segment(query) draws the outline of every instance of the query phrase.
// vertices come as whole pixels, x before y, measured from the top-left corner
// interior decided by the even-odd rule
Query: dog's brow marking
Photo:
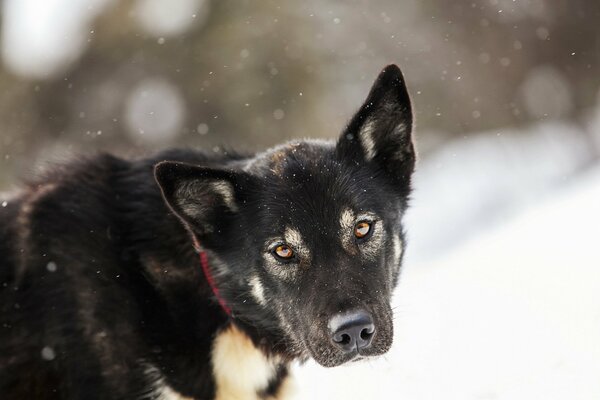
[[[284,234],[285,241],[289,244],[304,258],[310,258],[310,251],[306,245],[299,231],[291,227],[286,227]]]
[[[258,276],[254,276],[250,278],[249,283],[251,290],[252,295],[256,300],[259,304],[264,305],[262,306],[266,305],[266,300],[264,292],[264,287]]]
[[[380,219],[378,215],[376,213],[368,211],[364,211],[366,212],[359,213],[356,218],[357,221],[366,220],[368,220],[375,221]]]
[[[260,400],[259,393],[267,387],[270,381],[276,374],[278,363],[276,359],[268,358],[263,352],[256,348],[247,336],[232,325],[217,336],[213,343],[212,358],[213,373],[216,385],[216,400],[246,399],[251,400]]]
[[[293,246],[297,246],[298,247],[303,245],[303,240],[301,234],[295,229],[290,227],[286,227],[284,234],[284,237],[286,241],[287,242]]]
[[[354,212],[350,209],[349,208],[345,208],[341,213],[340,218],[340,225],[342,229],[351,229],[356,221]]]
[[[356,221],[355,213],[349,208],[346,208],[341,211],[339,222],[340,226],[340,238],[343,248],[348,252],[352,254],[356,254],[356,248],[355,244],[353,228]]]
[[[359,139],[365,153],[365,160],[368,161],[372,160],[376,154],[375,142],[373,138],[373,133],[375,130],[375,122],[371,120],[367,120],[360,129],[359,134]]]

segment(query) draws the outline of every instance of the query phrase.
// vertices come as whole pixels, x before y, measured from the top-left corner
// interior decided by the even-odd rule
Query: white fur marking
[[[343,248],[348,252],[352,254],[356,254],[356,249],[354,233],[354,227],[356,220],[355,214],[350,208],[346,208],[341,212],[339,222],[341,231],[340,232],[340,238]]]
[[[248,337],[232,325],[216,337],[213,347],[212,356],[213,373],[216,385],[216,400],[258,400],[260,391],[265,389],[276,372],[277,361],[266,357],[264,353],[257,349]]]
[[[342,229],[344,230],[348,230],[353,228],[356,220],[354,212],[350,209],[349,208],[345,208],[341,213],[339,222]]]
[[[253,296],[257,301],[258,303],[262,305],[266,305],[266,299],[264,293],[264,288],[258,276],[254,276],[250,279],[249,284],[251,288],[251,292]]]
[[[303,245],[303,240],[301,234],[295,229],[290,227],[286,227],[284,234],[285,239],[287,243],[292,244],[290,245],[295,246],[299,247]]]
[[[290,227],[286,227],[284,234],[285,241],[292,246],[292,247],[301,257],[305,259],[309,259],[311,254],[302,237],[299,231],[295,229]]]
[[[359,135],[360,142],[363,148],[365,155],[365,160],[368,161],[372,160],[376,154],[375,142],[373,138],[373,133],[375,130],[375,124],[372,120],[367,120],[363,125],[360,130]]]

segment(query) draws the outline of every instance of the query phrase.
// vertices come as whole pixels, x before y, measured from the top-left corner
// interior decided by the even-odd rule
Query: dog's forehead
[[[260,173],[264,174],[264,189],[261,204],[261,219],[270,233],[278,232],[282,233],[288,227],[294,228],[305,236],[328,236],[339,232],[340,224],[348,219],[348,210],[352,210],[352,215],[358,215],[365,211],[377,211],[381,206],[377,186],[377,180],[366,167],[360,168],[337,158],[335,154],[333,144],[322,141],[303,141],[290,143],[274,148],[263,154],[260,163],[255,163],[254,168],[260,167]]]
[[[282,229],[286,226],[292,227],[304,233],[313,232],[319,232],[326,235],[338,230],[342,214],[347,218],[348,210],[352,210],[352,214],[357,214],[365,208],[367,201],[360,196],[360,190],[340,181],[340,170],[331,166],[310,164],[299,168],[292,168],[286,171],[285,175],[271,188],[267,188],[266,197],[269,196],[268,213],[275,218],[274,224]],[[358,205],[363,204],[364,208]]]

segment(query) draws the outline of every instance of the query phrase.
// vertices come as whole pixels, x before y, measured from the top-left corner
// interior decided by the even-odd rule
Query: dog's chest
[[[282,368],[286,371],[287,365],[282,364],[281,360],[267,356],[255,346],[250,339],[232,324],[231,326],[219,333],[214,340],[211,353],[211,370],[215,386],[215,400],[284,400],[289,398],[291,390],[291,380],[286,374],[282,374]],[[154,380],[153,398],[159,400],[197,400],[182,395],[169,386],[156,367],[149,365],[145,373]]]
[[[280,363],[275,359],[266,356],[263,352],[256,348],[248,337],[232,325],[217,336],[214,341],[212,353],[212,366],[216,389],[216,400],[246,399],[250,400],[267,399],[277,399],[282,400],[286,398],[288,382],[277,382]],[[267,395],[267,390],[275,381],[279,384],[275,391],[276,395]]]

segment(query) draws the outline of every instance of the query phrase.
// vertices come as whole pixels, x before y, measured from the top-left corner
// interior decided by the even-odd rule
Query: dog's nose
[[[328,326],[330,330],[332,341],[341,349],[347,353],[366,348],[370,346],[372,338],[375,332],[375,327],[370,313],[363,310],[354,310],[347,312],[337,314],[330,319]]]

